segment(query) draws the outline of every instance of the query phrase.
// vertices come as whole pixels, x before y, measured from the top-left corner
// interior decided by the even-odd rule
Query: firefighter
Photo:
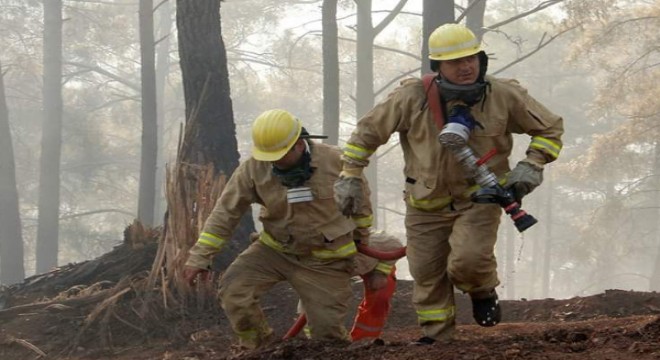
[[[480,157],[495,148],[496,154],[486,164],[505,186],[519,200],[541,184],[544,165],[557,159],[562,146],[563,120],[533,98],[516,80],[496,78],[486,74],[488,58],[473,32],[461,24],[445,24],[434,30],[429,39],[429,58],[434,75],[426,88],[422,79],[405,79],[388,97],[360,119],[345,147],[342,157],[343,168],[335,187],[336,202],[342,214],[353,214],[360,206],[360,193],[364,185],[361,175],[371,156],[394,132],[398,132],[404,157],[407,246],[407,255],[411,274],[414,280],[413,301],[423,336],[414,344],[432,344],[439,339],[451,339],[455,329],[454,287],[470,295],[474,319],[480,326],[494,326],[502,319],[496,289],[499,283],[494,248],[502,210],[498,205],[471,202],[470,197],[475,185],[472,176],[465,171],[452,152],[445,148],[437,140],[440,129],[462,121],[470,129],[468,145]],[[526,134],[531,137],[524,159],[518,162],[510,174],[509,159],[513,144],[513,133]],[[435,86],[440,95],[433,98],[426,95]],[[440,104],[437,117],[431,109]]]
[[[350,219],[339,213],[333,199],[333,184],[341,171],[340,149],[311,141],[313,137],[303,128],[301,121],[285,110],[275,109],[264,112],[255,119],[252,128],[252,158],[240,164],[228,181],[212,212],[209,216],[196,243],[190,250],[184,271],[184,279],[192,285],[197,277],[210,269],[211,257],[219,252],[237,225],[242,215],[254,203],[262,205],[259,217],[264,229],[259,236],[227,269],[220,280],[219,299],[237,337],[239,347],[250,350],[263,345],[271,339],[272,332],[259,305],[259,298],[278,282],[288,281],[299,296],[307,310],[312,339],[328,340],[349,339],[344,324],[352,294],[350,283],[357,249],[355,241],[367,242],[371,220],[368,187],[364,186],[364,203]]]

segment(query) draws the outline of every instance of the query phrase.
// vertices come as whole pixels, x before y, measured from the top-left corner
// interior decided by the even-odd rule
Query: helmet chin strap
[[[452,83],[444,78],[438,70],[438,76],[436,80],[438,86],[441,92],[443,100],[447,102],[454,101],[460,101],[464,103],[468,106],[471,106],[479,102],[484,96],[486,88],[489,84],[489,82],[485,80],[485,75],[488,65],[488,57],[484,51],[480,51],[478,54],[479,60],[479,73],[476,83],[465,85],[460,85]]]
[[[451,83],[442,77],[438,77],[436,81],[440,91],[443,100],[447,102],[456,101],[462,102],[469,107],[480,101],[484,95],[488,82],[484,81],[480,82],[478,81],[472,84],[466,85],[459,85]]]
[[[298,163],[290,169],[279,169],[273,165],[272,170],[273,174],[277,177],[284,186],[288,188],[296,188],[304,185],[306,181],[310,179],[314,170],[311,166],[311,149],[308,141],[304,141],[305,145],[305,149],[302,154]]]

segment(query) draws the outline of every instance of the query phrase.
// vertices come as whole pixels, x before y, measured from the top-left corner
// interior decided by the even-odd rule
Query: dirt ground
[[[237,352],[231,348],[232,336],[225,317],[215,304],[197,302],[194,306],[172,306],[165,296],[147,301],[137,285],[144,280],[151,266],[156,248],[154,244],[135,249],[121,246],[94,261],[64,266],[50,273],[29,278],[23,283],[0,290],[0,359],[60,359],[73,360],[106,359],[176,359],[195,360],[218,359],[388,359],[397,360],[454,359],[458,360],[571,359],[630,360],[660,359],[660,294],[614,290],[591,296],[560,300],[502,301],[504,316],[502,323],[492,328],[481,328],[473,323],[469,299],[457,294],[458,332],[456,339],[427,346],[410,346],[410,342],[421,336],[411,304],[412,283],[399,280],[391,315],[382,338],[384,343],[334,343],[309,341],[299,337],[285,341],[277,340],[266,348],[246,353]],[[284,335],[295,319],[296,296],[285,283],[274,288],[261,302],[278,339]],[[361,284],[355,283],[354,309],[361,297]]]

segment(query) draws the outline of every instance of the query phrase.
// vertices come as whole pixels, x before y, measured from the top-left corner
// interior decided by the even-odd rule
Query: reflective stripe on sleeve
[[[534,136],[529,146],[530,148],[537,149],[543,151],[549,155],[556,159],[558,157],[562,147],[561,145],[541,136]]]
[[[343,154],[348,157],[358,160],[367,160],[374,152],[373,150],[369,150],[352,144],[346,144],[343,150]]]
[[[210,233],[204,232],[202,233],[201,233],[197,241],[197,243],[213,247],[214,248],[218,249],[222,248],[222,247],[226,241],[222,238],[212,234]]]

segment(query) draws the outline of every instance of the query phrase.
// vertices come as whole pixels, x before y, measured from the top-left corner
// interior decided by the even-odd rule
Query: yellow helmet
[[[480,52],[480,43],[474,33],[464,25],[451,23],[447,23],[435,29],[430,36],[428,44],[429,50],[429,59],[442,61],[456,59],[476,54]]]
[[[264,112],[255,119],[252,128],[252,136],[253,142],[252,151],[252,155],[256,160],[265,161],[276,161],[281,159],[291,149],[298,139],[302,130],[302,125],[300,121],[287,111],[279,109],[272,109]]]

